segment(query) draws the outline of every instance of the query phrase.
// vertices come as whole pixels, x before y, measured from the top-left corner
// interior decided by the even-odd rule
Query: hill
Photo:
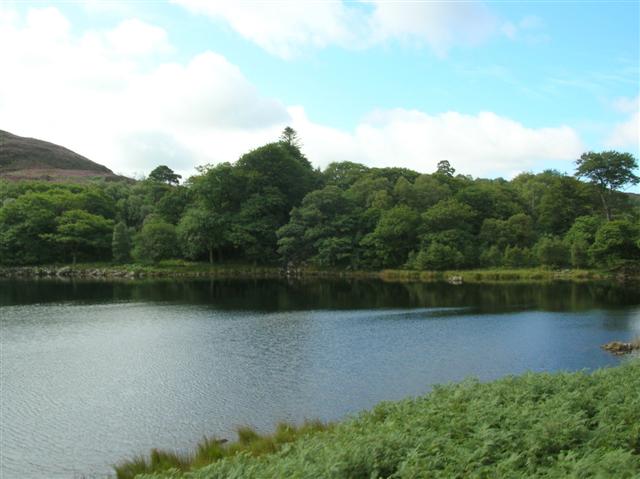
[[[21,180],[25,179],[34,180],[59,181],[80,181],[99,178],[103,178],[107,180],[125,180],[126,178],[115,174],[108,168],[92,161],[87,158],[59,145],[42,140],[18,136],[5,131],[0,130],[0,178],[12,180]]]

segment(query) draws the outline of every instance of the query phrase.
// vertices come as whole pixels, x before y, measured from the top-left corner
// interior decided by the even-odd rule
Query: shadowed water
[[[475,376],[484,380],[529,370],[575,370],[615,364],[620,360],[598,349],[603,342],[640,335],[640,299],[638,291],[605,284],[498,285],[392,284],[369,281],[313,281],[289,283],[282,281],[206,281],[178,282],[0,282],[1,475],[3,479],[37,477],[105,477],[113,463],[156,447],[187,450],[206,434],[232,438],[235,426],[249,424],[267,432],[278,420],[299,421],[305,418],[339,419],[385,400],[426,393],[431,385]]]

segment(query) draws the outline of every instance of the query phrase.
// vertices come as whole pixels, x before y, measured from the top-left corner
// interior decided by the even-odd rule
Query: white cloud
[[[436,115],[401,109],[377,111],[365,118],[350,133],[311,121],[301,106],[286,107],[277,100],[265,97],[245,78],[240,70],[219,54],[204,52],[183,63],[162,61],[169,39],[161,28],[133,20],[122,23],[109,31],[88,31],[75,36],[68,22],[56,9],[31,10],[26,17],[5,16],[0,22],[0,55],[3,59],[3,73],[0,77],[0,129],[59,143],[119,172],[128,174],[145,173],[163,162],[186,176],[199,164],[235,160],[243,153],[276,138],[287,123],[299,130],[307,156],[319,167],[334,161],[357,161],[373,166],[403,166],[423,172],[434,171],[439,160],[449,160],[461,173],[477,175],[510,175],[536,167],[538,161],[574,160],[584,149],[575,131],[566,126],[547,128],[529,128],[513,120],[488,112],[472,115],[450,112]],[[125,51],[116,39],[126,38],[133,31],[147,32],[140,44]]]
[[[160,161],[172,160],[176,168],[188,170],[198,161],[217,161],[235,159],[235,149],[226,146],[236,135],[232,130],[244,131],[237,140],[245,147],[253,143],[241,142],[246,136],[265,137],[255,132],[286,122],[289,118],[286,108],[277,101],[263,97],[235,66],[219,55],[207,51],[185,63],[159,63],[156,54],[165,51],[168,44],[167,34],[161,28],[133,20],[122,22],[111,31],[88,31],[78,36],[72,35],[69,23],[56,8],[31,9],[24,17],[4,15],[0,23],[0,56],[3,60],[3,70],[0,76],[0,127],[17,134],[36,137],[61,144],[117,171],[130,174],[149,169]]]
[[[204,14],[214,19],[224,20],[242,36],[255,43],[272,54],[285,58],[289,58],[299,54],[302,47],[324,47],[330,44],[345,45],[354,40],[352,32],[352,24],[355,20],[353,10],[341,2],[323,1],[287,0],[266,2],[187,0],[174,0],[174,2],[195,13]]]
[[[613,128],[605,143],[606,146],[611,148],[624,149],[636,152],[640,151],[640,112],[636,111],[624,122],[616,124]]]
[[[406,44],[419,46],[426,45],[439,56],[444,56],[450,48],[459,45],[476,45],[501,31],[498,18],[481,2],[427,1],[423,2],[409,1],[365,0],[360,2],[302,0],[287,0],[263,2],[228,0],[211,1],[205,0],[171,0],[194,13],[207,15],[212,19],[225,22],[241,35],[272,54],[287,59],[297,55],[308,48],[320,48],[332,45],[348,48],[365,48],[384,43],[396,41]],[[515,33],[516,26],[511,24],[502,28],[502,32],[508,36]],[[517,28],[527,28],[527,21],[522,24]]]
[[[611,108],[618,113],[628,115],[626,120],[618,123],[613,126],[603,144],[609,148],[621,149],[636,152],[640,152],[640,96],[634,97],[619,97],[610,102]]]
[[[301,108],[290,110],[294,119],[294,127],[299,130],[310,158],[322,158],[322,167],[331,161],[347,160],[363,162],[371,166],[401,166],[424,172],[435,171],[438,161],[447,160],[461,173],[479,176],[513,176],[519,172],[536,168],[540,161],[572,161],[584,151],[584,147],[577,133],[568,126],[535,129],[527,127],[513,120],[488,112],[470,115],[454,112],[432,115],[423,112],[399,109],[375,112],[359,124],[352,135],[314,124],[308,120]]]
[[[497,20],[482,3],[476,2],[392,2],[381,0],[373,0],[374,10],[369,21],[371,26],[370,30],[371,42],[378,43],[396,39],[407,43],[424,44],[429,46],[440,56],[444,56],[451,47],[458,44],[472,45],[477,44],[485,40],[495,32]]]
[[[162,28],[152,25],[146,23],[136,19],[123,20],[114,30],[107,32],[106,37],[110,45],[114,49],[116,53],[124,54],[141,55],[156,52],[167,52],[171,50],[166,33]]]

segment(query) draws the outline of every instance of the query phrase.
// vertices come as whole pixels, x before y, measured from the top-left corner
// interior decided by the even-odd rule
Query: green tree
[[[595,239],[596,233],[604,221],[601,216],[582,216],[577,218],[565,236],[564,241],[570,250],[571,262],[572,266],[577,267],[585,267],[591,265],[591,259],[589,251]]]
[[[534,248],[534,253],[539,263],[547,266],[560,267],[569,264],[570,258],[570,251],[566,244],[559,238],[546,236],[541,238],[536,244]]]
[[[297,133],[294,129],[289,126],[286,126],[280,136],[280,141],[286,145],[295,147],[300,149],[302,145]]]
[[[399,205],[383,213],[374,231],[362,240],[362,245],[371,248],[371,253],[377,257],[377,261],[384,267],[394,267],[404,264],[410,251],[415,249],[417,241],[417,229],[420,219],[419,213],[405,205]]]
[[[447,199],[439,202],[422,214],[422,218],[424,231],[428,233],[454,229],[465,231],[469,231],[472,227],[472,223],[476,216],[475,212],[470,206],[455,199]]]
[[[165,165],[160,165],[150,172],[148,179],[154,182],[163,183],[170,185],[178,185],[180,180],[182,176],[175,173],[172,169]]]
[[[450,245],[434,241],[425,250],[421,250],[414,259],[413,265],[416,269],[423,270],[443,270],[456,268],[464,262],[464,255],[454,247]]]
[[[622,153],[614,151],[605,151],[600,153],[591,152],[585,153],[576,161],[576,176],[580,178],[587,178],[598,188],[605,216],[609,222],[612,218],[612,214],[610,206],[610,199],[613,195],[615,191],[629,184],[634,185],[640,183],[640,177],[634,174],[634,170],[638,168],[637,160],[629,153]]]
[[[454,175],[456,170],[453,168],[448,160],[443,160],[438,162],[437,167],[436,174],[451,177]]]
[[[60,245],[71,254],[73,264],[76,264],[78,254],[83,253],[90,257],[98,257],[103,258],[108,257],[111,250],[111,239],[113,228],[113,221],[98,215],[94,215],[83,210],[67,210],[57,220],[56,233],[44,234],[43,237]]]
[[[142,228],[134,238],[134,246],[133,255],[136,260],[146,262],[157,262],[164,259],[175,258],[178,254],[178,248],[176,230],[175,226],[165,221],[158,217],[151,216],[146,219]]]
[[[50,194],[37,192],[29,192],[19,196],[13,201],[5,201],[0,211],[0,262],[4,264],[32,264],[49,262],[55,259],[56,250],[42,236],[54,233],[56,228],[57,208]]]
[[[127,263],[131,258],[131,239],[129,230],[124,222],[118,222],[113,229],[112,242],[112,256],[114,261],[118,263]]]
[[[214,252],[218,253],[218,259],[221,259],[221,253],[222,249],[228,242],[227,237],[229,225],[227,217],[214,211],[208,211],[202,207],[191,207],[183,216],[177,226],[177,233],[179,241],[183,254],[188,258],[197,259],[203,255],[206,255],[210,264],[214,263]]]
[[[506,246],[503,257],[503,265],[510,267],[525,267],[530,266],[534,263],[531,251],[529,248],[523,248],[516,246]]]
[[[591,252],[597,264],[603,266],[613,266],[618,263],[625,261],[636,261],[640,260],[640,249],[637,242],[640,238],[640,226],[638,221],[623,220],[614,220],[604,223],[598,230],[595,236],[595,241],[591,248]]]

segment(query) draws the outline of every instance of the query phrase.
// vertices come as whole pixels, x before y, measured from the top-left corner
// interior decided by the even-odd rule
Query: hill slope
[[[64,147],[48,142],[31,138],[22,137],[0,130],[0,178],[13,180],[28,179],[37,179],[53,181],[78,180],[96,178],[103,178],[111,180],[125,179],[114,174],[111,170],[104,166],[94,162]]]

